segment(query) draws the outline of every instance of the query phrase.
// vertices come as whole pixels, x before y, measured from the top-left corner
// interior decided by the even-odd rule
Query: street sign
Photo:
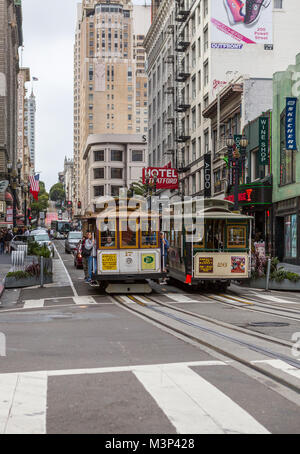
[[[9,182],[8,180],[1,180],[0,183],[0,193],[4,193],[6,190],[8,186]]]

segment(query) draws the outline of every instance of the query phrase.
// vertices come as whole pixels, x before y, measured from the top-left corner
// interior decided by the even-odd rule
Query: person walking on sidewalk
[[[88,259],[88,268],[89,282],[93,284],[96,284],[96,282],[92,280],[92,277],[93,273],[96,274],[97,265],[97,261],[96,257],[97,255],[96,246],[96,242],[93,236],[93,235],[90,234],[92,243],[92,251]],[[88,238],[88,241],[90,241],[90,238]]]
[[[91,256],[93,249],[93,245],[92,236],[91,232],[87,231],[83,239],[82,244],[82,251],[81,251],[83,267],[85,277],[84,281],[86,282],[90,282],[89,273],[89,257]]]

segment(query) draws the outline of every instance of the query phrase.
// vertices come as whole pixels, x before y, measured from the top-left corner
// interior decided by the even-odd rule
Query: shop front
[[[274,224],[273,228],[275,241],[275,254],[282,262],[300,265],[300,231],[299,227],[300,217],[300,197],[296,197],[290,199],[284,200],[274,204]]]
[[[252,232],[252,240],[256,242],[264,242],[266,247],[266,254],[273,254],[272,241],[273,236],[272,229],[272,219],[273,215],[272,200],[272,184],[268,182],[261,182],[251,184],[239,185],[239,206],[243,214],[246,214],[253,217]],[[227,200],[234,201],[234,196],[231,191],[230,195],[225,198]]]

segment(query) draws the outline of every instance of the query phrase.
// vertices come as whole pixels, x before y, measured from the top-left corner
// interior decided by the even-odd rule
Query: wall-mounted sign
[[[253,1],[242,2],[241,0],[213,0],[211,3],[211,21],[212,25],[211,34],[211,43],[218,43],[271,44],[273,40],[272,35],[273,2]]]
[[[262,165],[268,165],[269,161],[269,130],[268,117],[260,117],[259,120],[259,164]]]
[[[179,184],[178,181],[178,170],[171,168],[167,168],[149,167],[147,168],[143,168],[143,174],[142,176],[143,180],[143,184],[146,184],[146,177],[149,176],[149,184],[154,184],[154,177],[157,176],[156,185],[156,189],[178,189]]]
[[[296,114],[297,98],[293,97],[287,97],[286,100],[286,150],[297,150],[296,137]]]
[[[270,204],[272,203],[272,185],[253,185],[252,187],[248,187],[242,186],[239,192],[238,196],[238,200],[241,205]],[[234,202],[234,196],[232,194],[224,198],[227,200]]]
[[[13,222],[13,208],[11,207],[7,207],[6,214],[6,221],[9,222]]]
[[[204,197],[206,198],[210,198],[211,196],[212,177],[211,172],[211,154],[206,153],[204,156]]]

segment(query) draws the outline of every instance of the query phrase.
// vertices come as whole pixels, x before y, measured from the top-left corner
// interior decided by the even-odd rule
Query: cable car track
[[[280,308],[268,305],[258,304],[254,300],[246,302],[246,301],[237,300],[233,302],[227,301],[220,298],[228,297],[224,295],[217,295],[213,296],[205,294],[199,294],[206,297],[214,301],[221,302],[221,303],[229,305],[238,309],[248,310],[253,311],[257,313],[267,314],[273,316],[284,318],[295,321],[300,322],[300,312],[291,310],[285,309],[284,310]],[[254,308],[253,306],[262,307],[270,309],[276,311],[280,311],[282,312],[298,314],[299,318],[286,315],[273,313],[269,311],[259,310]],[[247,306],[237,306],[238,301],[243,304],[247,304]],[[216,298],[219,296],[220,299]]]
[[[148,296],[141,299],[137,295],[115,296],[110,297],[121,306],[126,309],[163,327],[168,329],[169,332],[176,334],[206,347],[218,353],[251,369],[264,375],[298,393],[300,392],[300,385],[292,383],[280,376],[242,357],[212,343],[171,325],[167,320],[162,320],[154,316],[155,313],[165,318],[196,329],[206,334],[214,336],[230,342],[270,358],[283,361],[296,369],[300,370],[300,362],[291,358],[284,354],[275,352],[261,346],[250,343],[246,341],[207,327],[203,326],[199,324],[162,310],[162,309],[146,302],[148,298],[149,303],[154,303],[159,306],[170,307],[163,303],[159,303]],[[274,344],[278,344],[290,348],[290,344],[282,342],[278,339],[270,340]],[[148,311],[138,309],[135,305],[127,303],[123,298],[128,298],[131,302],[143,307]],[[261,339],[261,337],[255,333],[244,333],[244,335],[250,335]],[[171,307],[175,312],[185,311],[180,309]],[[223,322],[214,321],[216,325]],[[233,330],[230,326],[225,328]],[[213,323],[211,319],[207,322]],[[195,315],[185,314],[195,317]],[[198,318],[202,318],[196,314]]]

